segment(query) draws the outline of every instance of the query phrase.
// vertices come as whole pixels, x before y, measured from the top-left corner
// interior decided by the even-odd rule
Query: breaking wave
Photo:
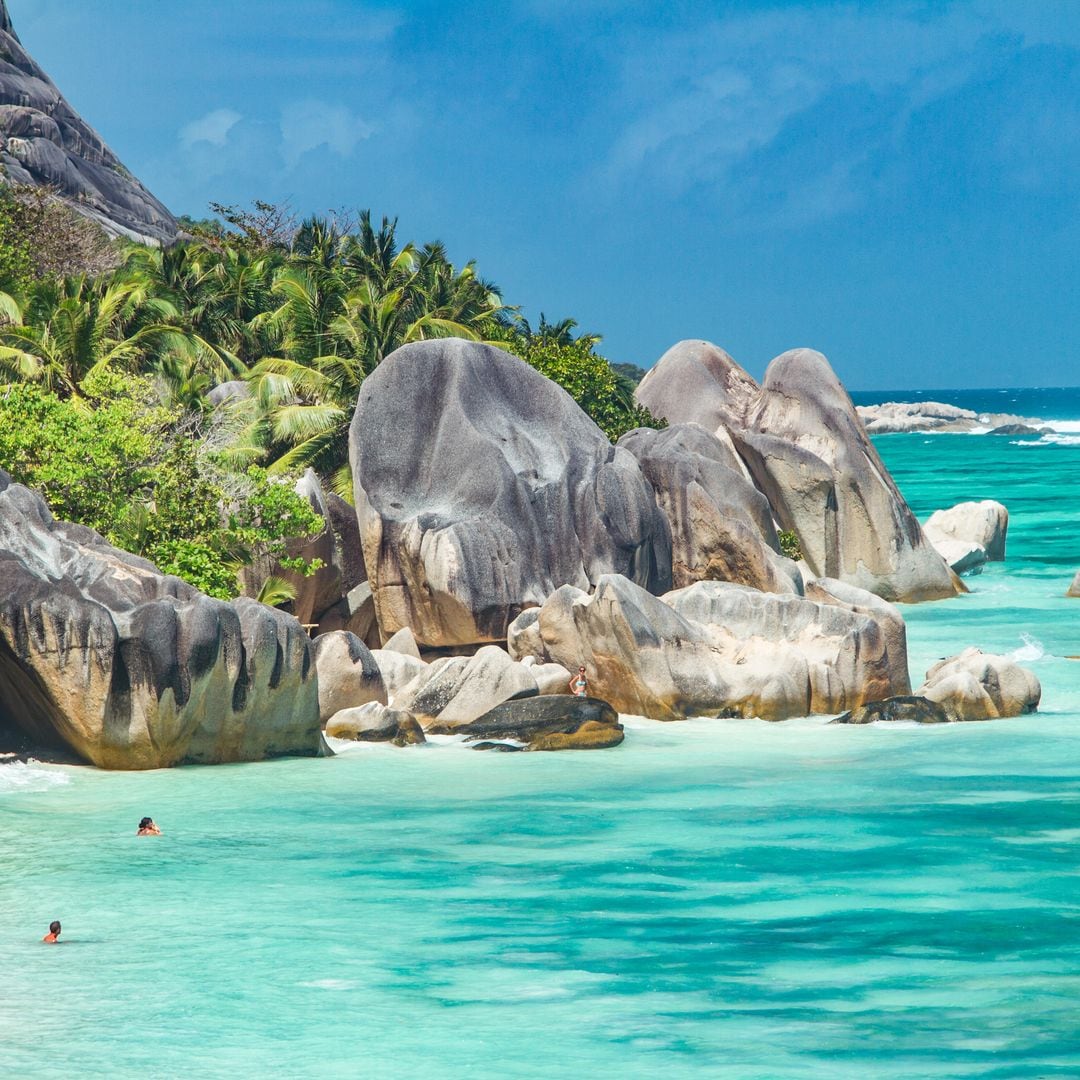
[[[0,796],[14,792],[41,791],[70,783],[70,778],[62,771],[44,768],[30,763],[20,762],[0,764]]]

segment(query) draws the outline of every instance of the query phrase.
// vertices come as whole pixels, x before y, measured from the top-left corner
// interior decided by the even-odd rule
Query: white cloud
[[[375,128],[343,105],[331,105],[321,101],[310,99],[289,104],[282,109],[280,127],[282,142],[282,154],[288,166],[293,168],[307,152],[325,146],[341,157],[350,157],[358,143],[372,135]]]
[[[198,143],[207,143],[214,146],[224,146],[228,139],[229,133],[242,118],[241,114],[229,108],[219,108],[208,113],[184,126],[180,131],[179,136],[181,144],[186,150]]]

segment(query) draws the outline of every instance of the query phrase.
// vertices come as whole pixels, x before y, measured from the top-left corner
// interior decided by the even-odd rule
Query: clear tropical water
[[[967,498],[996,497],[1010,507],[1009,561],[971,579],[971,595],[907,610],[914,679],[935,659],[970,644],[1023,656],[1044,683],[1043,712],[1020,720],[921,729],[828,727],[818,718],[773,725],[748,721],[632,722],[627,741],[613,752],[485,756],[459,747],[361,748],[335,758],[130,775],[23,765],[0,766],[0,1076],[18,1077],[759,1078],[1039,1077],[1080,1075],[1080,660],[1080,602],[1062,596],[1080,560],[1080,441],[908,435],[883,437],[878,446],[918,514]],[[1055,391],[1058,419],[1080,419],[1080,396]],[[64,945],[46,948],[37,941],[53,917],[64,920]],[[149,813],[167,836],[136,839],[135,822]]]

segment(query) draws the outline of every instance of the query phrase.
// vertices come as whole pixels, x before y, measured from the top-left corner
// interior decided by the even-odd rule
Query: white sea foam
[[[58,770],[44,768],[33,764],[21,762],[14,762],[0,765],[0,796],[13,792],[36,791],[43,791],[54,787],[68,784],[70,779],[66,773]]]
[[[1049,433],[1036,440],[1011,440],[1012,445],[1032,447],[1050,445],[1073,446],[1080,445],[1080,434]]]
[[[1043,644],[1027,633],[1021,633],[1020,637],[1024,644],[1008,654],[1009,658],[1016,662],[1025,662],[1030,663],[1044,658],[1046,654]]]
[[[1057,433],[1076,433],[1080,434],[1080,420],[1066,420],[1047,419],[1039,421],[1040,426],[1048,427]]]
[[[355,989],[359,984],[354,980],[329,978],[311,981],[300,982],[296,985],[307,988],[333,990],[348,990]]]

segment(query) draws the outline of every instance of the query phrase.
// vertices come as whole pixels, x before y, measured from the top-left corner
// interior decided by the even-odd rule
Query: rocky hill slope
[[[99,136],[69,104],[52,81],[25,50],[15,32],[4,0],[0,0],[0,176],[10,182],[52,188],[73,208],[100,223],[110,234],[126,236],[147,243],[168,243],[175,239],[179,228],[174,217],[124,166]]]

